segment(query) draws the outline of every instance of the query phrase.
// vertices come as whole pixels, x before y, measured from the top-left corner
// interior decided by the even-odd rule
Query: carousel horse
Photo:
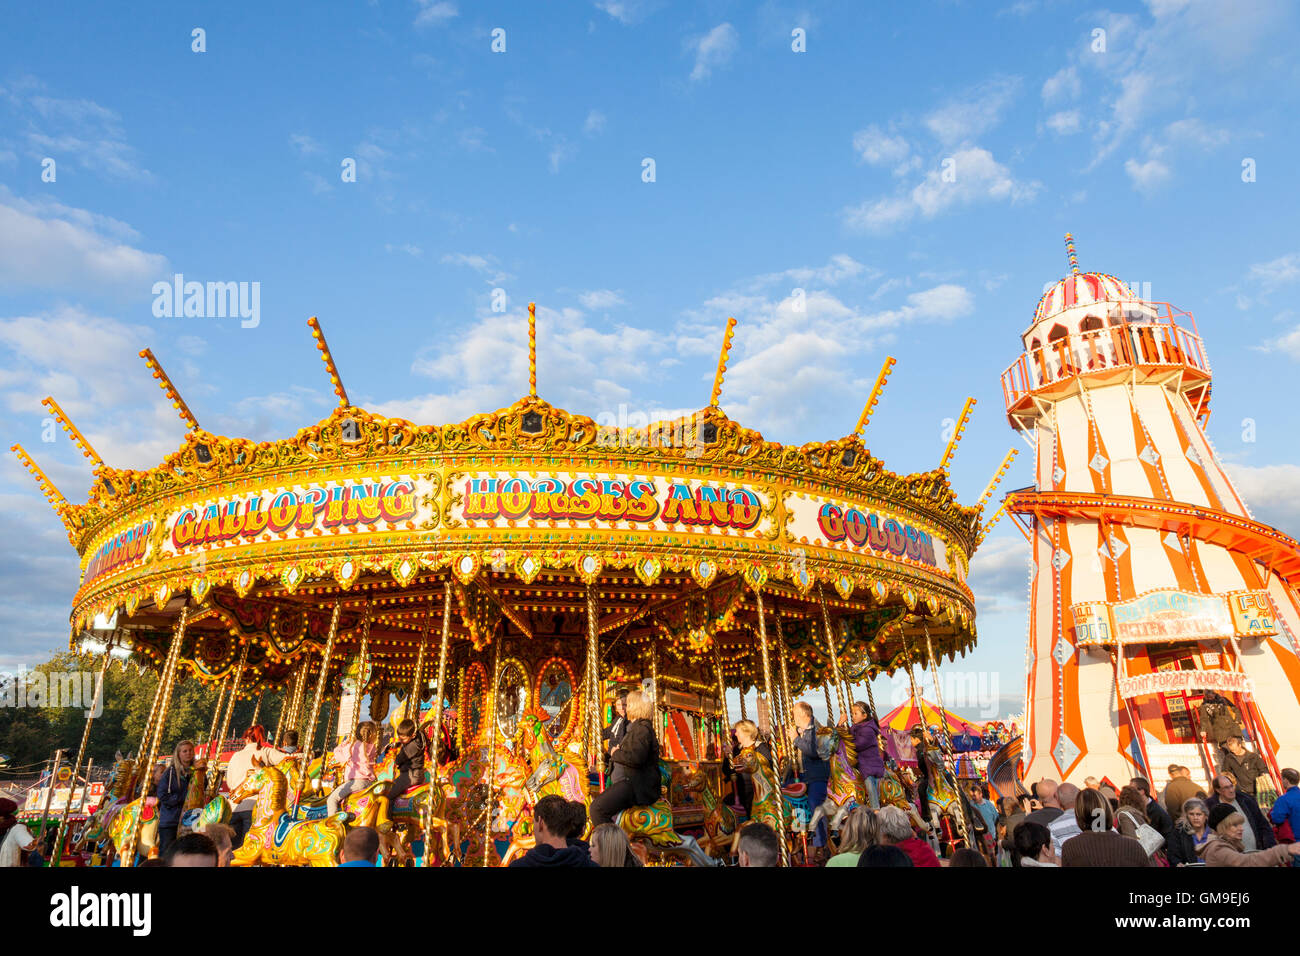
[[[753,795],[749,820],[769,825],[781,838],[791,828],[792,814],[790,803],[780,785],[774,769],[766,757],[753,746],[746,746],[731,758],[733,770],[748,774],[753,784]],[[806,787],[803,798],[806,806]]]
[[[819,728],[819,733],[832,733],[838,736],[840,742],[830,760],[831,773],[827,786],[827,796],[824,802],[814,809],[809,825],[809,830],[815,830],[821,819],[827,818],[830,829],[838,832],[843,820],[854,807],[867,805],[866,793],[858,766],[857,751],[851,731],[841,728],[824,728]]]
[[[570,757],[556,751],[544,725],[549,716],[543,712],[530,711],[521,716],[521,743],[528,754],[528,760],[533,769],[526,782],[530,802],[534,803],[543,796],[553,794],[588,805],[590,800],[587,775],[583,770],[580,757]]]
[[[724,855],[730,851],[738,826],[738,822],[735,812],[714,794],[704,770],[696,766],[688,770],[682,782],[683,790],[687,793],[696,794],[705,810],[704,826],[705,836],[700,842],[704,850],[712,856]]]
[[[494,747],[494,759],[491,767],[493,816],[491,829],[494,839],[485,847],[484,838],[489,766],[488,749],[485,745],[468,746],[463,755],[449,768],[444,789],[446,800],[445,820],[453,835],[454,862],[460,865],[482,865],[484,857],[504,865],[516,854],[533,846],[531,806],[527,794],[527,782],[530,771],[526,761],[499,744]],[[501,841],[501,833],[507,843],[506,852],[500,853],[495,844]]]
[[[129,796],[133,790],[135,761],[118,753],[106,783],[106,796],[94,813],[88,817],[76,836],[76,843],[87,842],[91,845],[97,845],[108,838],[110,825],[118,813],[131,802]]]
[[[635,806],[619,812],[614,817],[613,822],[621,828],[631,841],[644,841],[650,854],[663,857],[686,859],[698,866],[718,866],[720,862],[709,855],[692,836],[678,833],[674,830],[671,804],[662,795],[657,802],[649,806]],[[662,759],[659,764],[661,789],[669,787],[671,782],[671,771]]]
[[[257,795],[252,824],[241,847],[235,850],[230,863],[231,867],[261,864],[284,865],[334,866],[345,834],[344,825],[338,818],[304,821],[294,820],[287,808],[288,782],[284,774],[275,766],[253,768],[241,784],[228,796],[231,804],[236,805],[246,797]]]

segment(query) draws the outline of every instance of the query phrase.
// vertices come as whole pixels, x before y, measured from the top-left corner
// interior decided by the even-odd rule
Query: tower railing
[[[1134,319],[1148,314],[1133,311],[1106,320],[1112,324],[1082,332],[1065,335],[1024,353],[1002,375],[1004,398],[1008,410],[1019,403],[1025,396],[1042,388],[1083,374],[1129,367],[1181,367],[1208,376],[1212,373],[1191,314],[1175,310],[1167,304],[1153,304],[1157,310],[1147,322]],[[1184,325],[1176,320],[1181,317],[1187,318]]]

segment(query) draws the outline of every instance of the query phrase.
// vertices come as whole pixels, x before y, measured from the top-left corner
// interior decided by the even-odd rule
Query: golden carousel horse
[[[735,812],[714,794],[704,770],[697,766],[691,766],[687,771],[682,782],[684,792],[696,794],[705,810],[703,825],[705,834],[700,842],[703,849],[712,856],[724,856],[729,854],[738,828],[738,820]]]
[[[230,866],[282,865],[334,866],[345,834],[344,824],[338,818],[328,817],[318,820],[297,820],[289,813],[287,803],[288,779],[276,766],[254,767],[228,798],[233,806],[252,794],[257,797],[251,826],[242,845],[232,856]]]

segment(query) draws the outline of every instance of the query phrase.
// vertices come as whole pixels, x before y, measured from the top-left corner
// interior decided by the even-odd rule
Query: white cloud
[[[1139,163],[1136,159],[1130,158],[1125,163],[1125,170],[1137,189],[1144,192],[1149,192],[1153,191],[1162,185],[1169,179],[1170,173],[1168,166],[1157,158],[1153,157]]]
[[[1045,82],[1041,91],[1041,95],[1044,102],[1049,104],[1062,99],[1076,100],[1081,92],[1081,82],[1077,70],[1073,65],[1062,68]]]
[[[48,201],[31,202],[15,198],[0,187],[0,287],[29,287],[67,289],[147,295],[151,284],[168,270],[165,256],[143,251],[117,238],[134,236],[134,230],[108,218]]]
[[[65,164],[84,169],[117,181],[152,182],[154,175],[139,163],[135,150],[127,141],[119,114],[88,99],[59,98],[41,94],[27,95],[29,90],[41,87],[37,82],[7,90],[9,100],[27,120],[26,143],[29,150],[38,156],[54,158],[61,168]]]
[[[303,174],[304,179],[311,187],[313,194],[320,195],[331,192],[333,188],[331,183],[319,174],[311,171],[304,171]]]
[[[445,0],[416,0],[419,7],[414,23],[418,27],[431,26],[439,26],[456,17],[459,11],[456,4]]]
[[[1012,101],[1018,89],[1020,81],[1018,77],[997,77],[975,87],[968,96],[957,99],[930,113],[924,120],[924,125],[944,144],[954,144],[968,140],[994,127],[1000,122],[1002,114]]]
[[[690,39],[687,43],[687,49],[695,54],[695,63],[689,78],[693,81],[698,81],[708,78],[714,69],[724,66],[738,49],[739,36],[732,24],[723,22],[704,35]]]
[[[301,133],[292,133],[289,138],[290,143],[298,152],[302,156],[314,155],[323,152],[321,145],[309,135]]]
[[[984,542],[971,559],[969,576],[967,582],[976,596],[978,614],[1022,612],[1025,608],[1031,553],[1023,538],[1016,535],[991,537]],[[985,521],[991,516],[997,504],[985,508]]]
[[[910,150],[909,144],[902,136],[886,133],[874,124],[856,132],[853,139],[853,147],[862,161],[875,165],[898,164],[908,157]]]
[[[761,275],[744,284],[744,288],[757,290],[782,282],[794,282],[802,286],[817,284],[825,286],[833,286],[845,281],[860,278],[877,278],[880,274],[879,270],[867,266],[846,254],[840,253],[831,256],[826,265],[815,267],[806,266],[790,268],[780,272]]]
[[[607,118],[603,112],[592,108],[589,112],[584,123],[584,132],[588,135],[596,135],[603,132],[607,122]]]
[[[1229,135],[1226,130],[1209,127],[1200,119],[1189,117],[1168,124],[1165,129],[1165,138],[1173,142],[1196,145],[1206,149],[1224,145],[1229,141]]]
[[[625,25],[632,25],[642,20],[652,12],[656,5],[652,0],[595,0],[594,6],[614,19]]]
[[[495,257],[475,254],[457,253],[443,254],[440,261],[444,264],[457,265],[467,267],[483,275],[490,285],[498,286],[515,277],[501,269]]]
[[[417,245],[409,243],[397,244],[390,244],[386,243],[384,247],[386,252],[391,254],[397,252],[403,253],[414,258],[420,258],[423,254],[423,249]]]
[[[1074,110],[1056,112],[1047,118],[1046,126],[1058,135],[1069,135],[1079,131],[1081,124],[1081,117],[1079,111]]]
[[[579,294],[578,298],[583,307],[589,310],[605,310],[626,303],[620,291],[603,289],[604,290],[591,290]]]
[[[1248,271],[1248,281],[1262,285],[1265,291],[1270,291],[1278,286],[1300,280],[1300,253],[1289,253],[1270,261],[1251,265]]]
[[[1255,466],[1225,462],[1225,468],[1245,502],[1257,519],[1269,524],[1290,535],[1300,534],[1300,465],[1286,464]]]
[[[931,170],[907,196],[886,197],[844,210],[845,224],[852,230],[862,232],[885,232],[912,219],[917,214],[929,220],[952,207],[984,202],[1018,202],[1032,200],[1041,188],[1040,182],[1018,180],[986,150],[978,147],[967,147],[948,157],[952,162]]]

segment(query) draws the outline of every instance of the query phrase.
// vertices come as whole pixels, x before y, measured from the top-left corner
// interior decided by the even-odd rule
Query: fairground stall
[[[231,700],[285,694],[276,729],[297,728],[312,742],[326,713],[340,732],[355,727],[366,695],[372,719],[390,718],[389,702],[436,701],[421,721],[437,753],[438,783],[377,810],[350,803],[351,821],[430,837],[426,861],[495,865],[531,844],[530,807],[544,792],[586,801],[602,785],[600,732],[617,689],[644,685],[656,699],[665,788],[660,804],[624,813],[622,826],[658,854],[703,862],[728,853],[736,821],[718,809],[720,755],[731,748],[726,690],[754,691],[770,725],[788,723],[793,701],[813,687],[837,716],[848,713],[854,681],[963,654],[975,642],[974,601],[966,582],[969,559],[981,537],[980,514],[1007,462],[974,508],[957,503],[946,473],[973,400],[936,469],[897,476],[864,446],[862,434],[894,362],[887,360],[854,430],[835,440],[785,447],[728,418],[718,405],[734,320],[728,324],[710,402],[696,415],[634,429],[614,428],[552,406],[536,394],[534,312],[529,306],[529,393],[510,407],[442,426],[381,417],[351,403],[316,319],[309,323],[339,401],[332,415],[286,439],[266,443],[219,436],[202,428],[150,351],[141,353],[189,429],[179,449],[149,471],[120,470],[103,461],[61,411],[56,413],[95,466],[88,502],[70,505],[26,456],[82,559],[83,579],[71,605],[73,641],[96,620],[114,619],[118,640],[163,676],[138,756],[149,767],[173,745],[165,729],[173,689],[180,680],[212,682],[225,688],[208,740],[228,740]],[[317,767],[250,774],[258,801],[253,830],[275,831],[277,843],[235,863],[332,863],[344,823],[310,817],[303,809],[329,772]],[[143,793],[125,766],[115,784],[123,809]],[[148,824],[122,810],[123,839],[133,843]],[[779,763],[790,760],[784,733],[773,734]],[[199,807],[216,792],[211,779],[195,795]]]

